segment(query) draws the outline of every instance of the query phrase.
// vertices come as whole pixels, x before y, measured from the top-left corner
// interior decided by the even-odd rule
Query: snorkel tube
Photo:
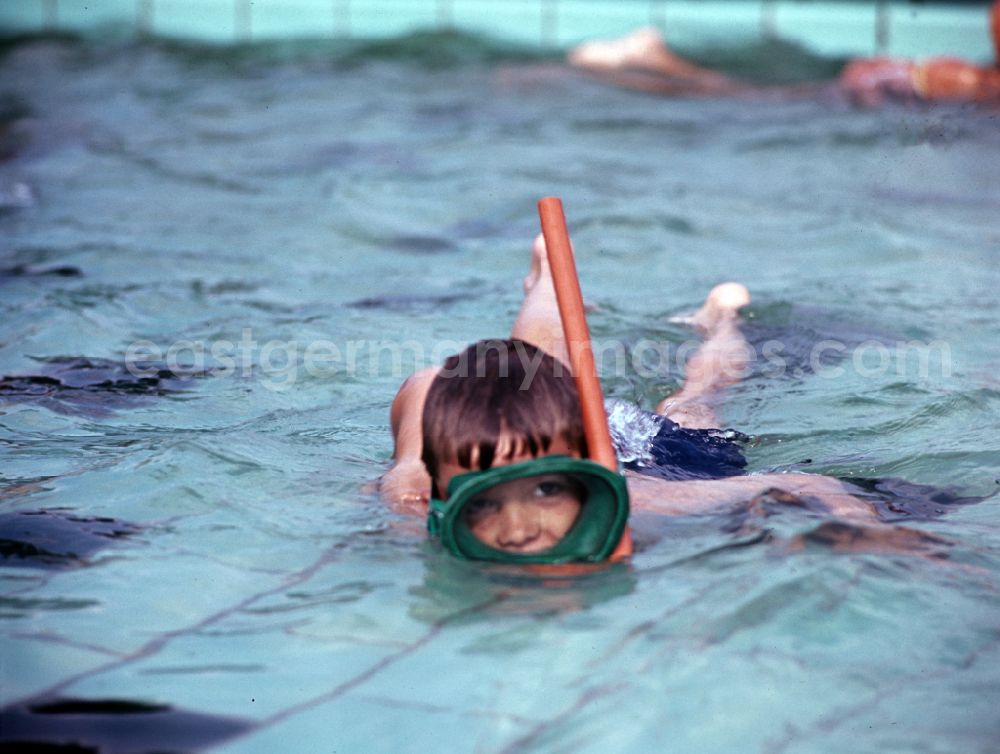
[[[550,267],[572,371],[580,397],[583,423],[591,459],[613,471],[617,471],[617,459],[614,451],[606,418],[601,389],[597,375],[589,331],[585,316],[582,296],[561,200],[555,197],[545,197],[537,203]]]
[[[538,202],[538,209],[572,371],[580,397],[584,430],[591,459],[614,473],[618,473],[617,459],[610,435],[601,387],[597,374],[589,330],[586,320],[582,295],[561,200],[556,197],[545,197]],[[632,555],[633,548],[630,530],[626,527],[610,559],[616,560]]]

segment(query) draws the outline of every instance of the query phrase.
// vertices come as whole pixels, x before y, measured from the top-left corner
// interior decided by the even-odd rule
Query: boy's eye
[[[566,485],[560,482],[548,480],[539,483],[535,489],[535,495],[539,497],[551,497],[563,493],[566,489]]]
[[[467,522],[471,525],[499,512],[500,508],[500,504],[496,501],[484,498],[479,498],[471,501],[466,505],[464,511]]]

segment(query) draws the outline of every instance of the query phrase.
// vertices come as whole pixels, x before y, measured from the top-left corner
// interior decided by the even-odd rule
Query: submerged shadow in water
[[[826,521],[812,530],[792,539],[790,545],[793,550],[812,545],[819,545],[840,553],[905,554],[945,560],[953,542],[930,533],[899,526],[869,526],[840,521]]]
[[[891,522],[936,518],[946,514],[951,508],[982,502],[991,496],[974,496],[962,495],[955,488],[913,483],[897,477],[865,478],[853,477],[841,479],[846,483],[860,488],[868,493],[865,497],[874,504],[881,520]]]
[[[937,559],[947,559],[953,541],[922,530],[901,526],[900,522],[916,522],[943,516],[950,507],[981,502],[985,497],[961,496],[953,489],[917,484],[895,478],[843,480],[859,488],[858,495],[872,504],[879,517],[868,522],[845,520],[832,517],[822,502],[807,495],[800,496],[775,488],[767,490],[751,499],[728,516],[723,530],[740,534],[766,534],[768,541],[780,542],[792,552],[811,546],[819,546],[840,553],[904,554]],[[827,519],[805,531],[794,533],[787,531],[788,527],[775,527],[774,516],[791,516],[791,529],[797,528],[802,517]],[[776,534],[779,529],[786,529],[783,537]]]
[[[156,752],[195,752],[242,734],[255,727],[255,723],[243,718],[216,716],[177,709],[168,706],[119,699],[91,700],[67,698],[55,698],[11,706],[0,710],[0,741],[5,751],[31,753],[68,752],[95,754],[152,754]]]
[[[87,565],[92,555],[116,541],[136,534],[141,530],[137,525],[111,518],[75,516],[67,510],[50,509],[0,514],[0,564],[9,567],[26,567],[48,569],[63,569]]]
[[[755,307],[742,326],[745,337],[759,358],[752,363],[747,379],[759,377],[770,379],[800,379],[837,366],[850,359],[854,350],[866,344],[881,344],[887,347],[900,341],[900,336],[866,323],[839,319],[836,312],[814,307],[775,302],[761,307]]]
[[[6,403],[33,402],[62,414],[98,417],[107,415],[113,411],[141,404],[147,399],[186,392],[194,380],[211,374],[206,370],[181,370],[150,363],[136,363],[128,365],[107,359],[80,357],[52,357],[37,360],[43,365],[39,374],[4,376],[0,379],[0,406]]]
[[[83,273],[78,267],[67,265],[48,267],[30,267],[26,265],[17,265],[9,268],[0,268],[0,283],[12,279],[46,277],[69,278],[82,277]]]
[[[351,308],[362,309],[377,309],[395,312],[436,312],[453,304],[473,299],[474,297],[467,294],[442,294],[440,295],[388,295],[359,299],[348,304]]]

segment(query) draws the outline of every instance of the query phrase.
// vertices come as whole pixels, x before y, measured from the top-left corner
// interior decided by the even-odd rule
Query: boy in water
[[[660,94],[684,96],[776,95],[783,96],[812,96],[823,91],[814,85],[775,87],[758,87],[696,65],[678,56],[668,48],[661,33],[656,28],[642,28],[618,39],[590,41],[577,46],[567,55],[570,65],[614,85]],[[832,90],[861,105],[876,106],[888,99],[906,101],[999,103],[1000,99],[1000,0],[994,0],[990,12],[989,26],[995,52],[995,61],[993,66],[979,66],[959,58],[946,56],[917,61],[900,58],[880,57],[852,59],[845,67]]]
[[[446,510],[457,484],[464,497],[460,525],[473,549],[484,544],[483,558],[497,552],[530,555],[550,552],[589,515],[587,500],[603,495],[614,509],[615,479],[594,479],[572,463],[588,456],[577,391],[568,367],[569,360],[543,238],[539,236],[533,244],[531,269],[524,282],[525,296],[509,340],[483,341],[446,360],[444,367],[424,369],[406,380],[392,404],[391,421],[395,443],[394,466],[381,478],[380,493],[400,510],[421,514]],[[875,508],[859,490],[830,477],[795,473],[746,475],[740,448],[720,429],[712,406],[722,390],[739,379],[747,364],[747,344],[739,328],[738,310],[750,302],[749,292],[739,283],[725,283],[714,288],[691,322],[704,333],[704,341],[686,364],[686,381],[680,390],[660,402],[655,415],[618,404],[612,407],[612,436],[616,436],[619,455],[638,439],[642,447],[625,452],[625,481],[633,510],[679,515],[776,504],[797,504],[857,522],[876,522]],[[601,558],[630,552],[624,523],[628,502],[611,542],[601,542]],[[487,469],[495,476],[486,483],[475,479]],[[615,422],[618,412],[632,415],[626,422]],[[592,526],[612,526],[610,519]],[[547,467],[535,459],[551,459]]]

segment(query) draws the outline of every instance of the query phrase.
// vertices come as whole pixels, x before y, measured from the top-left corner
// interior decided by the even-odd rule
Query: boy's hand
[[[431,481],[422,461],[407,461],[395,465],[380,478],[379,485],[380,496],[400,512],[424,515],[428,506]]]

